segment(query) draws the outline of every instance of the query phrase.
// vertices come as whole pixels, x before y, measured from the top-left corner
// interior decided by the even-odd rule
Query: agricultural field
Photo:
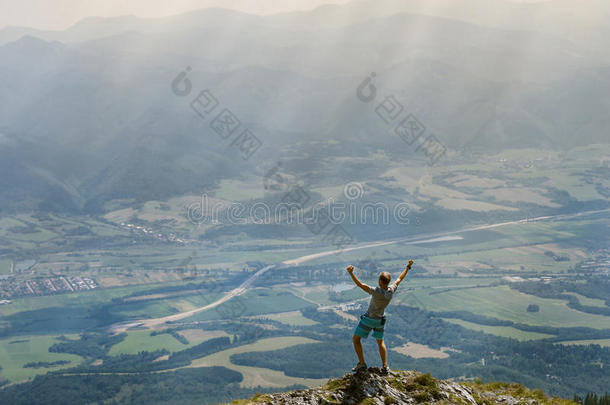
[[[199,291],[194,293],[186,294],[183,297],[171,295],[165,298],[161,296],[146,300],[131,300],[119,306],[117,305],[112,312],[131,319],[157,318],[191,310],[208,304],[223,296],[218,292],[211,293],[204,291]]]
[[[568,294],[571,295],[577,298],[582,305],[595,307],[602,308],[607,307],[605,300],[587,297],[583,295],[576,293],[573,292]]]
[[[11,273],[12,266],[13,264],[12,260],[7,259],[3,259],[1,260],[0,261],[0,275],[7,275]]]
[[[494,318],[532,325],[546,325],[556,327],[586,327],[598,329],[610,329],[610,317],[581,312],[567,307],[565,300],[541,298],[513,290],[507,286],[500,286],[462,290],[453,290],[433,295],[423,290],[415,290],[409,294],[402,292],[398,295],[404,303],[432,311],[466,311]],[[540,306],[540,312],[532,313],[526,310],[531,303]]]
[[[442,318],[444,320],[461,326],[465,328],[493,335],[516,339],[522,341],[544,339],[554,337],[553,335],[535,332],[523,331],[513,327],[503,326],[497,326],[483,325],[458,319]]]
[[[465,273],[494,268],[499,268],[516,272],[557,273],[565,272],[583,257],[564,248],[558,248],[554,251],[560,251],[563,255],[568,254],[574,257],[573,262],[572,260],[557,262],[543,252],[552,250],[552,244],[540,244],[529,246],[511,247],[481,251],[468,252],[457,254],[438,255],[430,258],[430,268],[437,269],[460,271]]]
[[[312,303],[316,305],[329,305],[333,303],[329,298],[329,294],[331,290],[330,286],[325,284],[319,285],[294,285],[297,283],[284,287],[289,291],[293,293],[296,296],[308,302]]]
[[[311,339],[299,337],[281,337],[262,339],[255,343],[221,351],[199,359],[193,360],[189,367],[198,367],[221,366],[240,372],[244,376],[244,380],[239,384],[243,387],[281,387],[296,384],[306,385],[311,387],[318,386],[325,383],[327,379],[306,379],[290,377],[286,376],[283,372],[262,368],[237,365],[233,364],[230,359],[232,355],[240,353],[269,351],[281,349],[301,344],[316,343],[316,341]]]
[[[198,313],[186,319],[186,321],[198,321],[222,319],[224,317],[232,318],[244,316],[264,315],[297,310],[311,306],[311,303],[304,300],[287,291],[265,288],[254,288],[238,298],[233,302],[229,301],[220,305],[212,310]]]
[[[153,336],[150,331],[136,330],[127,332],[127,337],[122,341],[112,346],[108,353],[111,357],[123,354],[136,354],[142,351],[153,351],[165,349],[171,352],[180,351],[216,337],[228,336],[225,332],[219,331],[210,331],[206,332],[199,330],[189,330],[181,331],[180,335],[187,339],[188,343],[181,342],[169,333],[158,334]]]
[[[260,178],[254,178],[249,181],[239,180],[222,180],[219,186],[214,193],[215,198],[231,201],[244,201],[249,199],[260,198],[264,197],[264,186]]]
[[[82,361],[81,357],[75,355],[62,353],[52,353],[48,351],[49,347],[60,341],[57,336],[16,336],[9,338],[4,338],[0,340],[0,365],[2,368],[0,371],[0,376],[13,382],[17,382],[33,378],[34,376],[52,371],[75,366]],[[65,361],[65,364],[52,365],[41,367],[23,367],[29,363],[35,363],[39,362],[48,363],[58,362]],[[70,339],[77,337],[74,335],[66,335],[65,337]]]
[[[313,325],[318,323],[310,319],[306,318],[298,311],[288,311],[290,312],[285,312],[273,314],[268,314],[256,316],[250,319],[265,319],[277,321],[291,326],[308,326]]]
[[[454,351],[450,348],[442,347],[439,349],[434,349],[422,344],[412,343],[410,342],[398,347],[390,349],[399,353],[415,358],[431,358],[442,359],[447,358],[450,356],[449,352]]]

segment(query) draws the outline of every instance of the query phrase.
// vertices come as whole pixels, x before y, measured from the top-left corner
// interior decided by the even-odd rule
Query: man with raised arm
[[[354,331],[353,340],[353,345],[359,360],[358,364],[354,367],[353,371],[358,372],[367,369],[362,349],[361,338],[367,338],[372,329],[372,335],[377,341],[379,352],[382,362],[382,373],[389,373],[389,368],[387,362],[387,349],[383,339],[384,331],[384,327],[386,320],[384,314],[385,309],[390,302],[396,289],[411,269],[414,261],[410,260],[408,264],[394,283],[390,286],[391,275],[387,272],[380,273],[378,282],[379,286],[374,288],[362,283],[354,274],[354,266],[350,265],[346,269],[357,286],[372,296],[370,302],[368,309],[365,314],[361,315],[359,323]]]

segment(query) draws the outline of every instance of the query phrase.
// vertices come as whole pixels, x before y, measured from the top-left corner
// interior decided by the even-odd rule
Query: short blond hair
[[[391,278],[391,274],[387,272],[381,272],[379,276],[379,280],[381,281],[383,285],[388,285],[390,282]]]

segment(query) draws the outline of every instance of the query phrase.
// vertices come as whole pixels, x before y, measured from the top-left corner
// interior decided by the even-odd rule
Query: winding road
[[[111,326],[112,331],[118,333],[134,327],[143,328],[153,328],[171,322],[177,321],[216,307],[245,292],[257,279],[270,270],[301,265],[306,262],[323,257],[344,253],[352,251],[396,244],[419,244],[458,239],[459,238],[450,238],[455,235],[487,229],[492,229],[505,226],[550,221],[561,221],[601,213],[608,213],[610,209],[606,209],[570,214],[565,214],[532,218],[464,228],[459,230],[425,234],[404,238],[361,244],[340,249],[329,250],[284,261],[279,264],[266,266],[248,277],[245,281],[219,299],[207,305],[187,311],[165,317],[139,320],[115,324]]]

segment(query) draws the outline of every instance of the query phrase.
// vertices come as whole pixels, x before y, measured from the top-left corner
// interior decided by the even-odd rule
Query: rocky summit
[[[370,368],[366,370],[347,374],[341,378],[329,380],[327,384],[321,387],[274,394],[258,394],[250,399],[234,401],[233,405],[262,404],[312,405],[348,404],[375,405],[398,404],[448,404],[471,405],[570,405],[575,403],[569,400],[547,397],[541,390],[530,390],[519,384],[467,382],[458,382],[438,380],[429,375],[413,371],[391,371],[384,375],[380,368]]]

